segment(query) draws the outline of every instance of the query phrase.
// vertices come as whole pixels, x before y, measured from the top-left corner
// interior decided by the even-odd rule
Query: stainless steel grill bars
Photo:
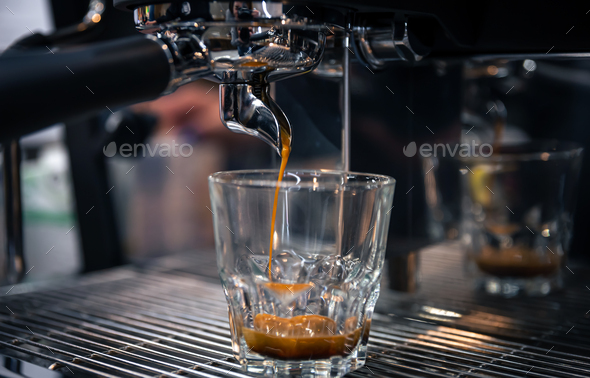
[[[114,377],[245,377],[232,355],[226,303],[217,279],[214,255],[207,254],[166,258],[157,264],[137,268],[129,267],[82,278],[47,289],[14,288],[17,295],[0,296],[0,353],[59,371],[64,375]],[[555,377],[590,377],[590,319],[586,313],[590,307],[590,291],[578,282],[570,282],[570,290],[545,299],[508,300],[474,295],[464,278],[456,273],[462,257],[451,244],[424,251],[421,257],[422,271],[425,278],[420,292],[412,296],[396,294],[384,290],[373,320],[367,367],[351,373],[351,377]]]

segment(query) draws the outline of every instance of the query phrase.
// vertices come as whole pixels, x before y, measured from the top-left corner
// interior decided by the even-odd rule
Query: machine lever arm
[[[166,45],[159,41],[140,36],[99,43],[83,47],[52,51],[51,50],[28,52],[0,57],[0,142],[24,135],[55,123],[64,121],[90,113],[157,98],[168,87],[172,74],[171,58]]]

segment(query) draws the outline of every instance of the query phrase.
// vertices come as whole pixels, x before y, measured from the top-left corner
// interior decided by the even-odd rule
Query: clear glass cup
[[[551,141],[539,141],[526,144],[497,148],[490,157],[461,158],[462,188],[463,192],[462,207],[462,238],[467,248],[467,267],[475,280],[475,284],[491,294],[509,297],[521,294],[534,296],[543,295],[562,287],[562,271],[566,269],[566,258],[571,239],[576,196],[583,149],[575,143]]]
[[[272,256],[269,262],[271,219],[278,174],[275,170],[221,172],[211,175],[209,181],[219,273],[228,303],[233,352],[247,372],[269,376],[320,376],[339,377],[364,365],[371,317],[378,296],[395,181],[391,177],[347,172],[317,170],[287,171],[279,186]]]
[[[458,159],[454,157],[428,156],[430,157],[422,157],[421,161],[424,178],[424,189],[426,209],[426,219],[425,226],[428,237],[431,242],[439,242],[458,239],[459,235],[461,215],[461,192],[457,190],[460,182],[461,168],[465,169],[465,165]]]

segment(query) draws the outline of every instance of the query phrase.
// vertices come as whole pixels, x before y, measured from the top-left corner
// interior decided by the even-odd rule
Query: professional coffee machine
[[[34,35],[21,41],[6,52],[3,62],[2,97],[7,99],[2,132],[4,143],[47,125],[99,110],[110,112],[120,106],[170,93],[182,85],[201,78],[220,83],[220,118],[231,131],[256,136],[280,152],[279,128],[294,129],[292,164],[297,165],[298,157],[327,157],[319,168],[336,168],[390,174],[398,179],[398,194],[392,219],[389,254],[403,256],[430,241],[426,230],[424,191],[418,160],[404,157],[402,147],[413,141],[447,142],[460,140],[462,119],[464,62],[511,61],[521,63],[525,59],[585,59],[590,45],[583,37],[587,27],[583,20],[584,10],[529,7],[511,2],[491,5],[459,2],[444,5],[433,2],[407,3],[373,2],[255,3],[236,3],[243,8],[228,9],[230,4],[203,1],[163,2],[117,0],[114,7],[134,14],[113,11],[101,20],[107,7],[103,1],[92,1],[82,22],[53,36]],[[112,225],[112,211],[107,211],[99,223],[82,226],[91,241],[84,248],[87,261],[106,251],[118,251],[95,268],[121,263],[118,237]],[[77,49],[67,47],[96,39],[91,32],[110,20],[129,19],[125,35],[134,23],[138,36],[114,39]],[[20,255],[20,226],[8,231],[11,254]],[[6,224],[20,224],[18,201],[6,201],[6,211],[13,219]],[[32,94],[38,99],[60,98],[67,107],[56,106],[50,101],[38,101],[35,112],[26,111]],[[102,202],[99,190],[82,203],[79,211]],[[92,96],[80,95],[80,82],[93,90]],[[19,187],[13,188],[6,197],[18,196]],[[15,158],[5,153],[8,168]],[[546,27],[549,14],[556,27]],[[6,183],[12,184],[11,173],[6,170]],[[19,53],[36,54],[34,61]],[[578,229],[586,224],[578,219]],[[564,33],[556,31],[563,23]],[[21,275],[25,264],[18,264]],[[111,38],[116,27],[110,27]],[[565,137],[577,139],[579,134]],[[92,187],[82,189],[88,194]]]
[[[88,133],[99,121],[89,116],[101,112],[109,116],[127,105],[165,95],[194,80],[205,79],[219,84],[220,119],[229,130],[257,137],[269,145],[275,159],[281,149],[280,128],[293,131],[294,164],[306,165],[308,156],[320,156],[332,168],[388,174],[396,177],[397,187],[389,237],[388,258],[394,271],[389,286],[402,291],[416,291],[416,251],[436,242],[426,231],[428,206],[420,161],[403,155],[407,143],[460,141],[465,119],[465,72],[476,72],[497,81],[492,83],[517,98],[501,96],[509,115],[536,108],[517,94],[557,90],[569,79],[563,72],[576,72],[572,90],[551,102],[561,110],[569,99],[581,103],[572,93],[585,86],[584,61],[590,58],[586,9],[576,4],[546,6],[505,1],[500,3],[409,1],[234,2],[114,0],[114,4],[92,0],[83,21],[57,35],[30,37],[17,43],[0,58],[0,91],[4,109],[0,137],[4,145],[4,175],[9,249],[16,258],[11,281],[16,283],[27,269],[22,254],[17,137],[62,120],[80,143],[70,145],[80,160],[73,159],[73,170],[87,174],[75,184],[86,196],[76,200],[80,216],[92,206],[102,210],[98,222],[79,216],[87,271],[119,265],[124,261],[113,221],[112,203],[105,199],[105,168],[86,165],[106,142]],[[439,293],[428,282],[421,297],[382,293],[383,303],[400,305],[382,306],[380,314],[382,345],[374,357],[383,363],[376,375],[463,376],[482,374],[502,376],[524,375],[530,367],[543,366],[545,376],[587,374],[583,345],[559,338],[573,325],[572,314],[583,294],[577,292],[563,302],[524,301],[521,307],[498,299],[471,298],[471,294]],[[173,315],[157,303],[154,312],[147,305],[134,302],[123,309],[96,316],[75,308],[57,311],[51,327],[70,317],[83,320],[83,328],[129,341],[120,328],[133,335],[141,353],[162,341],[164,352],[181,353],[173,348],[182,326],[163,332]],[[549,125],[521,116],[522,122],[539,137],[588,140],[588,132],[579,128]],[[105,370],[127,376],[138,366],[123,360],[134,350],[127,344],[120,360],[80,369],[91,375]],[[447,281],[437,275],[436,265],[445,265],[436,249],[430,251],[421,275]],[[511,316],[509,311],[524,312],[564,310],[563,315],[533,321]],[[583,232],[588,222],[578,215],[572,256],[582,260]],[[216,374],[234,367],[222,353],[220,360],[190,369]],[[75,294],[84,304],[111,303],[98,289],[91,294]],[[92,32],[116,19],[105,41]],[[556,113],[550,122],[575,122],[573,113]],[[66,374],[70,359],[62,358],[50,366]],[[172,283],[158,269],[147,270],[165,285]],[[84,353],[76,351],[71,360],[85,367]],[[91,282],[113,282],[129,278],[114,275]],[[529,84],[527,78],[544,73],[546,80]],[[59,98],[64,107],[36,99]],[[18,353],[27,354],[20,339],[14,339]],[[181,262],[173,261],[169,264],[182,276]],[[580,198],[581,214],[589,205],[586,199]],[[124,325],[112,332],[104,330],[116,323]],[[182,281],[181,290],[191,291],[190,283]],[[81,95],[86,86],[92,88],[92,96]],[[397,343],[411,346],[398,354]],[[568,362],[567,352],[583,362]],[[576,119],[587,117],[582,109],[577,109]],[[172,302],[172,314],[183,305]],[[560,354],[551,357],[552,342]],[[50,298],[64,302],[61,292]],[[452,303],[448,308],[440,306],[442,299]],[[552,321],[556,318],[565,319],[564,326]],[[218,348],[210,340],[203,348]],[[507,88],[502,76],[514,81]],[[120,290],[124,285],[113,284],[109,289]],[[34,348],[34,357],[47,358]],[[132,305],[146,313],[135,315]],[[589,183],[582,179],[582,194]],[[486,116],[486,108],[474,110]],[[128,123],[147,120],[128,118]],[[120,39],[112,36],[120,28]],[[199,261],[192,265],[212,266]],[[447,264],[459,264],[451,257]],[[131,312],[131,320],[121,320]],[[33,98],[35,111],[29,110]]]

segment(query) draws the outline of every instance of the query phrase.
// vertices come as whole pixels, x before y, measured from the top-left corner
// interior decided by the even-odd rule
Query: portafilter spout
[[[280,156],[282,150],[281,129],[291,132],[291,126],[286,116],[270,95],[270,86],[272,82],[300,75],[312,71],[320,62],[325,48],[326,32],[334,33],[324,24],[311,21],[291,13],[289,17],[283,13],[283,4],[268,4],[261,10],[242,8],[233,13],[227,10],[223,17],[218,16],[214,21],[207,20],[207,13],[197,12],[186,2],[140,6],[134,11],[136,28],[159,39],[168,51],[173,68],[173,78],[167,92],[172,92],[180,85],[202,78],[220,83],[220,117],[224,125],[231,131],[256,137],[271,145]]]
[[[281,155],[282,146],[282,140],[280,136],[280,129],[283,128],[291,135],[291,127],[289,122],[285,115],[279,107],[270,96],[269,92],[270,86],[259,84],[255,85],[245,84],[221,84],[219,93],[220,99],[220,110],[221,120],[228,129],[234,132],[253,136],[264,141],[275,149]]]

